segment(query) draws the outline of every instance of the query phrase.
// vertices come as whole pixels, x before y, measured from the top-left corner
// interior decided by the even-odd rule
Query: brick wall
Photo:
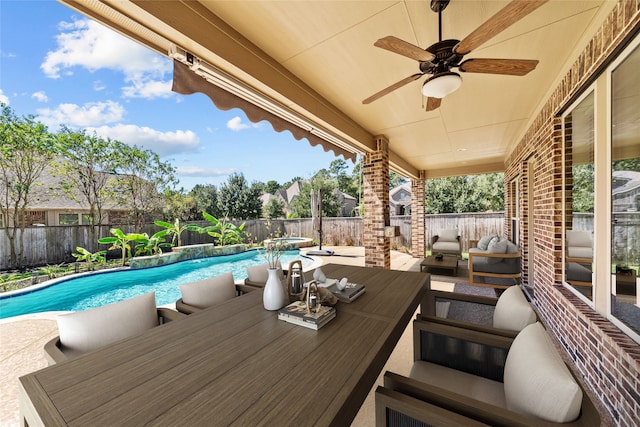
[[[365,154],[363,161],[364,212],[364,234],[363,238],[365,250],[365,267],[390,269],[390,238],[384,236],[385,218],[390,218],[389,205],[389,141],[383,136],[377,136],[376,141],[376,151]]]
[[[411,181],[412,197],[412,210],[411,221],[412,219],[411,236],[412,239],[411,244],[413,257],[418,258],[424,257],[427,248],[426,245],[426,225],[425,202],[425,188],[426,186],[424,177],[422,176],[418,179],[414,179]]]
[[[533,286],[534,302],[547,328],[556,336],[577,370],[618,425],[637,425],[640,415],[640,346],[629,338],[605,318],[561,286],[563,225],[562,210],[566,203],[562,196],[562,138],[560,113],[582,89],[631,34],[636,32],[640,18],[640,0],[624,0],[617,4],[610,15],[548,100],[525,135],[506,161],[505,183],[515,179],[520,179],[520,210],[521,214],[520,239],[523,250],[523,282]],[[526,263],[531,244],[534,250],[534,277],[529,277],[530,266]],[[527,241],[527,232],[535,223],[535,242]],[[534,206],[528,206],[527,201],[531,191],[534,198]],[[529,208],[533,210],[533,224],[528,224]],[[530,175],[528,168],[532,163],[536,169]],[[535,176],[534,182],[529,182],[528,176]]]

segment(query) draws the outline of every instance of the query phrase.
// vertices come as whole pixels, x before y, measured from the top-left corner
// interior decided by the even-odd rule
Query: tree
[[[200,219],[202,211],[199,210],[195,200],[191,193],[185,195],[183,190],[166,189],[163,197],[165,204],[163,208],[163,219],[166,220],[179,219],[182,221],[191,221]]]
[[[117,187],[120,204],[128,207],[133,218],[136,230],[142,229],[147,215],[162,209],[164,202],[162,196],[166,189],[170,189],[177,181],[175,177],[175,169],[167,162],[162,162],[157,154],[149,150],[144,150],[121,143],[117,143],[119,147],[119,155],[117,171]]]
[[[264,217],[271,219],[276,218],[281,218],[285,217],[285,206],[284,202],[281,198],[277,197],[271,197],[264,207]]]
[[[24,249],[24,230],[26,226],[26,212],[30,203],[36,196],[37,187],[41,184],[38,180],[53,158],[55,137],[49,133],[44,125],[38,122],[31,116],[18,118],[8,106],[1,104],[2,112],[0,119],[0,215],[2,219],[2,226],[9,240],[10,252],[10,263],[13,268],[21,267]]]
[[[261,201],[262,189],[257,183],[249,186],[243,174],[233,173],[229,178],[227,183],[222,185],[219,192],[218,205],[218,210],[224,214],[220,216],[225,216],[231,219],[256,219],[260,217],[262,212],[262,199]]]
[[[495,173],[491,174],[468,176],[461,176],[431,179],[425,181],[425,199],[426,213],[432,214],[443,213],[482,212],[491,210],[499,211],[504,209],[504,183],[502,174]]]
[[[276,181],[274,180],[270,180],[265,183],[264,188],[264,192],[274,195],[277,190],[281,188],[280,184]]]
[[[197,214],[192,220],[201,220],[201,212],[207,212],[216,217],[222,216],[222,213],[219,208],[218,203],[218,190],[214,184],[197,184],[189,193],[193,198],[196,206]]]
[[[573,182],[572,201],[572,212],[593,212],[594,206],[594,182],[595,176],[594,165],[592,162],[587,164],[579,164],[572,167]]]
[[[327,178],[321,170],[314,177],[311,181],[303,182],[300,193],[295,197],[291,203],[291,217],[298,218],[309,218],[312,216],[311,211],[311,189],[322,190],[322,213],[323,217],[335,217],[339,216],[341,207],[338,202],[337,193],[337,184],[335,180]]]
[[[408,179],[392,171],[389,171],[389,190],[393,190],[392,189],[404,184],[408,182]]]
[[[89,208],[89,216],[92,225],[99,226],[103,224],[103,207],[109,202],[116,198],[115,189],[112,181],[115,176],[112,172],[116,166],[117,146],[109,139],[103,139],[95,135],[87,135],[85,131],[74,131],[64,126],[58,136],[60,161],[55,168],[56,173],[61,177],[60,186],[65,196]],[[90,231],[95,241],[96,227],[91,227]]]
[[[357,182],[354,182],[353,177],[347,174],[348,167],[347,162],[341,159],[334,159],[330,164],[328,171],[330,176],[336,180],[337,184],[337,188],[344,193],[348,194],[354,197],[358,197],[358,189]]]

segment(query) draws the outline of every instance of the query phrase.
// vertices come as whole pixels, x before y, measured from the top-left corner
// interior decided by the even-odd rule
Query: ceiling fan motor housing
[[[430,9],[434,12],[438,13],[444,10],[448,5],[450,0],[431,0],[430,7]]]
[[[434,59],[429,62],[420,62],[420,68],[421,72],[431,74],[448,70],[449,67],[453,66],[457,66],[463,57],[464,56],[454,53],[453,49],[459,42],[459,40],[451,39],[440,41],[424,49],[434,55]]]

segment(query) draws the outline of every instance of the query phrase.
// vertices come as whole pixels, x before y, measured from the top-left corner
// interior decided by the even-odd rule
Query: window
[[[79,219],[78,214],[61,214],[63,213],[59,214],[59,225],[78,225],[79,223]]]
[[[593,300],[593,274],[594,188],[595,177],[594,158],[595,147],[594,120],[594,92],[591,91],[574,105],[563,118],[563,126],[565,177],[565,238],[564,242],[565,270],[565,282],[579,295],[588,300]]]
[[[89,214],[81,214],[81,223],[84,225],[90,225],[95,224],[98,222],[94,220],[94,218]]]
[[[637,77],[637,70],[640,65],[640,47],[636,46],[629,54],[623,57],[611,73],[611,229],[611,315],[636,334],[640,334],[640,282],[638,278],[640,262],[640,82]]]

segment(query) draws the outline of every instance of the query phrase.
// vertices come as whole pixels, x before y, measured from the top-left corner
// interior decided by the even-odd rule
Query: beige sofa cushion
[[[531,305],[527,300],[519,285],[515,285],[506,289],[498,299],[495,308],[493,318],[493,327],[498,328],[516,331],[521,331],[523,328],[536,321],[536,315]]]
[[[579,258],[592,258],[593,252],[592,234],[590,231],[576,230],[567,230],[566,234],[567,256]]]
[[[573,421],[579,416],[582,398],[582,391],[569,371],[540,322],[537,322],[523,329],[516,337],[508,353],[505,364],[504,377],[504,385],[507,407],[513,411],[534,416],[552,422],[562,423]]]
[[[233,298],[236,296],[235,282],[231,271],[221,275],[195,282],[180,285],[183,302],[190,305],[200,308],[207,308]]]
[[[506,402],[503,383],[446,367],[433,363],[419,360],[414,363],[410,372],[409,377],[431,385],[445,389],[467,397],[506,409]]]
[[[155,291],[147,294],[136,297],[120,302],[78,312],[57,316],[57,322],[60,336],[61,348],[65,355],[73,357],[86,352],[91,351],[145,331],[159,325],[155,299]]]
[[[458,240],[458,230],[454,228],[455,229],[447,229],[441,230],[439,234],[438,235],[438,240],[444,242],[457,242]]]

